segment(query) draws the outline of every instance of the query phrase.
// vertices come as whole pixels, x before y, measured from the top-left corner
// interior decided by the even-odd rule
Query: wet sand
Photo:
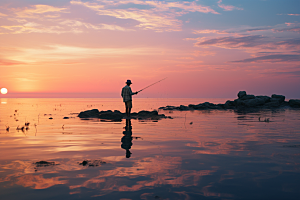
[[[276,199],[295,199],[299,196],[300,162],[300,112],[296,110],[263,111],[251,113],[242,113],[229,110],[199,110],[183,112],[177,111],[162,111],[158,113],[170,116],[174,119],[150,120],[123,120],[119,122],[103,122],[98,119],[82,120],[77,117],[79,112],[90,109],[109,110],[123,110],[123,103],[118,99],[7,99],[5,104],[1,98],[0,114],[0,192],[2,199],[53,199],[57,198],[70,199],[93,199],[97,197],[104,199]],[[180,99],[135,99],[133,111],[157,109],[161,106],[206,102],[221,103],[224,99],[217,102],[210,99]],[[25,122],[30,122],[28,131],[16,130],[17,126],[25,126]],[[11,128],[6,132],[6,126]]]

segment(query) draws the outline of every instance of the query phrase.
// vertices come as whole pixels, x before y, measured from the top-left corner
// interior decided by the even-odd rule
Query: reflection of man
[[[121,140],[122,144],[121,145],[122,148],[126,150],[126,158],[130,158],[131,154],[132,153],[128,150],[131,149],[132,143],[132,130],[131,121],[130,119],[126,119],[126,122],[125,131],[123,131],[123,135],[124,135]]]
[[[134,95],[138,93],[138,92],[133,93],[130,87],[131,83],[132,84],[131,80],[127,80],[126,85],[126,86],[122,88],[121,96],[123,97],[123,101],[125,104],[126,109],[126,113],[127,117],[130,117],[130,114],[132,106],[132,95]]]

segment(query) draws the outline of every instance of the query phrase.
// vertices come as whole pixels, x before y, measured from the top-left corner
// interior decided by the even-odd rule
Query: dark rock
[[[215,104],[208,102],[203,102],[205,103],[201,104],[207,108],[214,108],[217,106]]]
[[[62,119],[69,119],[69,117],[65,117]]]
[[[201,104],[195,105],[191,104],[187,107],[191,108],[189,109],[202,110],[207,108],[203,105]]]
[[[119,111],[115,111],[113,112],[109,110],[110,111],[101,111],[98,116],[98,118],[102,119],[111,120],[117,121],[121,121],[125,115],[126,114],[123,114]]]
[[[217,108],[221,109],[225,109],[225,104],[217,104]]]
[[[246,100],[245,101],[244,103],[246,107],[255,107],[260,106],[265,104],[265,100],[262,98],[256,98],[252,99]]]
[[[158,114],[158,112],[156,111],[143,111],[145,110],[141,111],[137,113],[132,113],[132,115],[130,116],[135,117],[139,119],[143,119],[158,120],[162,118],[169,118],[167,117],[163,114]]]
[[[272,100],[274,101],[269,102],[263,105],[266,107],[272,108],[279,107],[280,106],[280,102],[277,100],[278,101]]]
[[[270,102],[271,97],[265,96],[256,96],[256,98],[259,98],[264,100],[266,102],[264,103]]]
[[[272,96],[272,99],[278,99],[280,103],[284,102],[285,98],[285,96],[281,95],[272,94],[271,98]]]
[[[296,99],[290,99],[288,103],[289,103],[289,106],[297,108],[300,108],[300,100]]]
[[[235,99],[234,101],[234,105],[237,107],[245,106],[245,101],[244,101],[240,99]]]
[[[235,106],[235,102],[230,100],[226,101],[226,103],[224,105],[224,106],[226,109],[233,108]]]
[[[77,116],[83,119],[92,118],[98,118],[102,120],[100,121],[120,121],[127,115],[124,113],[119,112],[121,111],[116,110],[112,111],[110,110],[104,111],[100,111],[100,112],[96,109],[92,110],[90,110],[82,112]],[[141,111],[137,113],[131,113],[131,118],[134,119],[145,119],[158,120],[162,118],[168,118],[163,114],[158,114],[158,111]]]
[[[238,95],[237,93],[238,98],[242,98],[242,97],[247,95],[246,92],[247,91],[239,91]]]
[[[189,110],[189,107],[182,105],[180,105],[179,108],[179,110]]]
[[[53,118],[52,117],[48,118],[52,120]]]
[[[99,114],[99,110],[97,109],[94,109],[85,111],[79,113],[78,117],[81,118],[98,118]]]
[[[54,165],[56,165],[55,162],[41,161],[35,163],[36,165],[36,167],[44,167]]]
[[[255,96],[253,95],[245,95],[239,99],[243,100],[254,99],[255,99]]]
[[[174,106],[167,106],[165,107],[161,107],[158,109],[167,110],[173,110],[177,108]]]

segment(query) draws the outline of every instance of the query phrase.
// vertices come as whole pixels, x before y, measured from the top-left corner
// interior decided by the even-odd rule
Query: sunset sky
[[[261,95],[282,94],[289,98],[300,98],[300,0],[210,0],[178,1],[174,0],[160,1],[127,0],[121,1],[109,0],[0,0],[0,88],[7,88],[9,93],[1,97],[119,97],[126,80],[131,79],[133,83],[132,88],[135,91],[166,77],[167,79],[140,93],[137,97],[179,97],[183,98],[200,97],[223,97],[234,98],[239,90],[245,90],[250,94]]]

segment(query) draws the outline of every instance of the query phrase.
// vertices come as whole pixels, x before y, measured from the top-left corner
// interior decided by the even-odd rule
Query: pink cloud
[[[0,66],[3,66],[1,67],[5,66],[9,66],[18,65],[24,64],[26,63],[18,61],[5,59],[0,59]]]
[[[227,5],[221,4],[222,2],[222,0],[220,0],[218,1],[218,5],[221,9],[222,8],[226,11],[239,10],[243,10],[243,8],[236,7],[231,5]]]

